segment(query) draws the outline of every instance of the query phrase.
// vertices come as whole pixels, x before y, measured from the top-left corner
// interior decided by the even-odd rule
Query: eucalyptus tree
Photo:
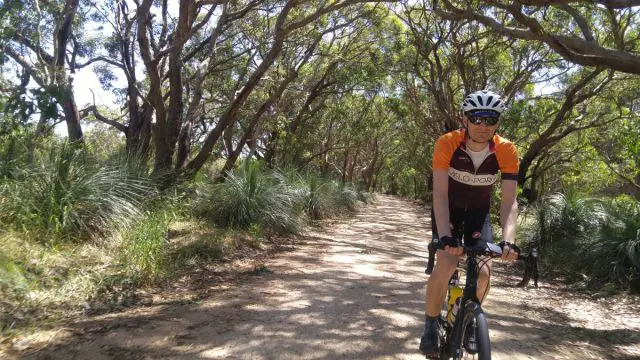
[[[91,42],[87,40],[85,29],[90,11],[89,1],[76,0],[52,1],[26,0],[28,1],[6,0],[0,3],[0,21],[2,25],[2,53],[10,60],[1,67],[15,66],[23,70],[18,78],[23,90],[32,81],[35,85],[33,104],[37,105],[41,113],[39,129],[45,128],[47,121],[58,118],[58,105],[62,108],[63,116],[66,123],[69,139],[73,142],[82,141],[80,119],[88,113],[78,109],[73,90],[73,74],[87,64],[81,61],[91,52]],[[28,117],[32,113],[24,114]]]
[[[637,53],[640,40],[638,32],[640,4],[636,1],[598,0],[592,1],[548,0],[523,0],[507,1],[495,0],[471,1],[432,0],[432,9],[441,17],[452,20],[464,20],[480,23],[495,32],[513,39],[519,39],[541,43],[561,56],[567,61],[589,67],[601,67],[613,70],[635,74],[640,74],[640,57]]]
[[[536,83],[544,83],[562,74],[558,57],[542,45],[529,43],[497,34],[485,25],[465,20],[443,18],[433,13],[430,1],[417,2],[407,2],[396,8],[396,12],[406,25],[408,42],[414,46],[404,57],[404,74],[398,77],[407,104],[411,111],[409,119],[416,122],[425,139],[424,145],[430,148],[439,136],[461,126],[460,103],[465,94],[478,89],[492,89],[502,94],[508,105],[532,92]],[[431,173],[429,156],[417,170],[424,175],[427,183]],[[507,115],[500,130],[508,134],[512,119]]]
[[[305,66],[312,56],[316,56],[316,49],[324,36],[333,32],[339,28],[348,25],[342,22],[342,24],[314,34],[310,40],[303,39],[296,41],[289,39],[284,46],[283,52],[276,64],[275,70],[268,73],[273,83],[265,92],[256,109],[251,112],[247,120],[248,120],[241,136],[236,142],[235,148],[230,146],[226,162],[222,170],[223,176],[232,169],[246,144],[251,140],[252,146],[251,154],[255,153],[256,139],[261,123],[263,123],[268,112],[275,113],[274,107],[278,102],[287,88],[297,77],[303,67]]]
[[[238,120],[235,125],[226,128],[223,135],[227,160],[226,170],[230,168],[244,146],[248,144],[250,153],[264,159],[273,166],[275,146],[279,139],[280,129],[292,126],[286,123],[299,123],[304,115],[300,114],[294,118],[293,113],[301,101],[300,88],[309,81],[309,74],[316,72],[324,65],[325,38],[333,38],[353,27],[353,23],[366,12],[351,13],[345,10],[328,15],[321,26],[312,27],[291,35],[284,42],[282,51],[269,70],[264,74],[262,82],[251,95],[243,108],[238,114]],[[270,26],[268,19],[263,19],[247,23],[245,31],[247,38],[252,38],[251,43],[257,44],[257,53],[268,51],[269,41],[264,36],[264,29]]]
[[[556,84],[557,91],[550,94],[523,98],[514,104],[509,114],[513,122],[513,137],[522,149],[518,183],[527,190],[527,195],[530,201],[535,201],[539,194],[537,182],[546,171],[559,164],[572,161],[577,152],[585,150],[589,142],[585,136],[581,141],[572,141],[573,148],[558,148],[557,145],[569,136],[595,128],[606,128],[618,123],[631,121],[635,115],[630,111],[633,101],[637,102],[637,96],[632,95],[634,91],[620,92],[623,79],[629,76],[601,68],[587,69],[573,67],[571,72],[559,78]]]
[[[478,89],[494,88],[504,95],[505,101],[509,102],[533,82],[545,80],[540,71],[547,66],[553,66],[554,60],[542,46],[530,46],[522,42],[495,34],[490,28],[469,21],[453,19],[444,19],[433,13],[429,3],[425,1],[421,3],[404,3],[397,13],[407,26],[409,40],[415,50],[407,60],[407,77],[405,81],[405,90],[407,99],[415,110],[417,120],[422,122],[424,127],[437,138],[441,133],[460,127],[458,105],[464,95]]]
[[[636,199],[640,200],[640,118],[636,116],[623,121],[614,131],[609,131],[609,136],[602,136],[599,133],[591,143],[603,164],[622,181],[621,188],[627,188],[626,192],[634,195]]]
[[[340,24],[325,21],[331,13],[349,8],[354,18],[365,8],[364,3],[376,1],[348,0],[326,3],[303,0],[278,1],[256,0],[239,2],[202,0],[181,0],[174,12],[168,1],[135,0],[131,1],[109,1],[93,5],[94,10],[102,15],[101,20],[111,24],[114,33],[104,40],[104,51],[88,62],[97,65],[108,80],[108,70],[122,71],[128,81],[122,104],[127,110],[128,120],[123,123],[100,115],[95,106],[90,108],[98,119],[115,127],[126,135],[129,150],[139,155],[147,154],[153,144],[154,168],[156,173],[192,174],[202,167],[227,133],[233,135],[233,128],[237,126],[238,115],[248,111],[245,107],[253,92],[261,87],[270,69],[289,45],[291,37],[313,30],[317,34],[330,32],[329,28],[344,26],[354,20],[346,15]],[[234,91],[225,95],[216,89],[206,88],[217,82],[210,80],[220,76]],[[246,29],[256,24],[263,30],[260,37],[253,37]]]
[[[607,182],[613,186],[617,185],[620,192],[634,195],[636,199],[640,199],[640,78],[627,76],[620,76],[612,81],[611,88],[608,92],[608,98],[601,100],[611,103],[623,104],[623,118],[619,121],[613,122],[604,127],[590,132],[587,141],[592,149],[589,153],[593,157],[589,160],[600,168],[600,177],[605,176],[609,177],[608,181],[602,181],[605,187]],[[611,173],[616,177],[610,177]],[[585,175],[586,178],[592,175]],[[578,170],[586,170],[582,168]]]
[[[309,2],[291,0],[283,3],[278,3],[265,12],[265,16],[272,14],[278,14],[274,16],[273,35],[270,48],[261,60],[260,64],[250,75],[238,93],[218,121],[214,128],[210,131],[205,139],[201,149],[195,157],[186,165],[185,170],[192,172],[197,171],[209,157],[213,148],[220,137],[224,129],[236,121],[235,117],[238,111],[246,101],[248,97],[258,84],[263,76],[282,51],[285,40],[295,32],[306,27],[327,14],[356,4],[368,2],[360,0],[347,0],[339,1],[328,4],[316,4]],[[341,26],[340,24],[330,24],[329,26]],[[354,20],[347,18],[346,23]],[[357,15],[357,10],[352,9]]]
[[[277,114],[265,133],[261,137],[267,161],[273,165],[303,168],[316,162],[325,174],[331,169],[350,167],[341,160],[339,166],[334,163],[333,157],[339,153],[342,159],[357,158],[360,144],[356,138],[363,134],[367,121],[364,117],[367,107],[365,98],[372,99],[388,77],[388,69],[393,68],[397,35],[400,29],[385,7],[370,6],[368,12],[364,13],[348,27],[343,28],[329,36],[318,46],[318,54],[301,74],[298,80],[284,95],[277,107]],[[346,181],[347,173],[343,171],[340,175]],[[347,13],[334,16],[348,16]]]

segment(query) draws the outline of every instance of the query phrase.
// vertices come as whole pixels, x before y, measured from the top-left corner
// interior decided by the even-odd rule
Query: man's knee
[[[443,250],[438,250],[436,253],[437,262],[433,274],[437,276],[441,276],[450,277],[453,272],[454,272],[456,267],[458,263],[458,257],[450,254]]]

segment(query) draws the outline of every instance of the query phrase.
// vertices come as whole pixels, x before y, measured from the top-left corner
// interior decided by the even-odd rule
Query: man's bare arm
[[[449,213],[448,188],[448,170],[433,170],[433,206],[436,222],[438,234],[440,237],[445,236],[451,236]]]
[[[503,239],[508,242],[515,243],[516,227],[516,220],[518,215],[517,196],[517,181],[513,180],[502,180],[502,192],[500,212],[500,221],[503,232]]]

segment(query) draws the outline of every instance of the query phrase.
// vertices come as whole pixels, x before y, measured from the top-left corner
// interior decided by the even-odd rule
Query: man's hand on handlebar
[[[440,238],[440,242],[444,245],[444,250],[448,253],[455,256],[460,256],[463,254],[464,248],[460,246],[460,245],[457,240],[449,236],[443,236]]]
[[[520,253],[520,249],[514,244],[503,241],[496,245],[490,244],[495,248],[500,248],[492,251],[494,254],[498,255],[502,253],[500,256],[501,260],[512,262],[518,259]],[[439,247],[442,248],[448,253],[454,256],[459,256],[463,255],[465,248],[455,239],[449,236],[444,236],[439,239],[440,245]]]
[[[520,253],[520,249],[514,244],[512,244],[508,242],[502,241],[499,245],[502,249],[502,254],[500,258],[505,261],[512,262],[515,260],[517,260]]]

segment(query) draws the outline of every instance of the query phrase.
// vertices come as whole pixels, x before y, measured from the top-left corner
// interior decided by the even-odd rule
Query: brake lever
[[[502,248],[499,246],[495,244],[491,243],[487,243],[487,249],[491,252],[497,256],[501,256],[502,254]]]

